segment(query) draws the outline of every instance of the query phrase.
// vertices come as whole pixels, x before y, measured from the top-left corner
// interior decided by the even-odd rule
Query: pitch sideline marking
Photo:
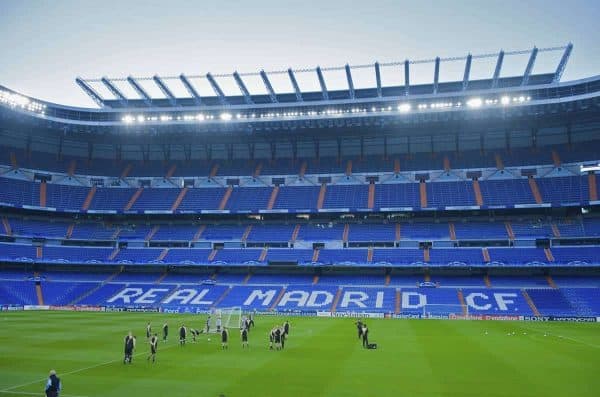
[[[564,336],[553,334],[547,334],[556,337],[565,339],[573,341],[579,343],[595,348],[600,349],[600,345],[597,345],[593,344],[580,340],[566,336]]]
[[[22,395],[31,395],[40,396],[41,394],[42,393],[27,392],[7,391],[0,391],[0,395],[2,393],[6,393]],[[87,396],[83,396],[67,394],[61,394],[63,393],[59,394],[64,397],[89,397]]]
[[[82,368],[67,372],[61,374],[62,377],[73,374],[85,371],[91,369],[99,367],[117,362],[122,361],[122,359],[117,359],[109,361]],[[25,383],[10,387],[0,390],[0,393],[7,393],[9,392],[16,393],[12,390],[30,385],[36,383],[45,381],[47,379],[46,377],[41,379]],[[148,354],[147,352],[142,352],[132,355],[135,357],[140,356],[138,355]],[[174,344],[160,350],[162,351],[176,346],[178,346]],[[86,396],[72,396],[69,397],[88,397]],[[63,396],[68,396],[70,395],[64,394],[60,394]]]
[[[539,329],[534,329],[527,327],[521,327],[523,328],[533,332],[537,332],[542,333],[542,332],[552,337],[565,339],[578,343],[588,346],[593,348],[600,349],[600,345],[598,345],[581,340],[577,339],[567,336],[563,336],[545,331],[539,331]]]

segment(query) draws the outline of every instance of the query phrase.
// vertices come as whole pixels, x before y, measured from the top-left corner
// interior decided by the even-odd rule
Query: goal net
[[[233,307],[229,308],[225,308],[215,309],[210,313],[209,330],[207,330],[211,333],[215,333],[223,328],[240,328],[242,320],[242,311],[241,307]]]
[[[427,304],[423,306],[423,310],[422,314],[423,318],[434,318],[437,316],[446,315],[450,316],[463,317],[469,317],[469,310],[468,305],[454,304]]]

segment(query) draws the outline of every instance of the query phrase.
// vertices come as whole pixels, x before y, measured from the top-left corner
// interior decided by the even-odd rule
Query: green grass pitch
[[[363,350],[357,338],[353,319],[290,317],[291,330],[285,351],[269,351],[267,334],[272,325],[283,322],[283,317],[257,316],[256,326],[250,333],[250,350],[242,350],[238,330],[232,330],[229,351],[221,351],[219,337],[202,335],[198,343],[179,347],[175,337],[181,322],[200,329],[206,316],[126,313],[22,312],[0,313],[0,396],[42,395],[45,377],[50,369],[56,369],[63,382],[63,397],[83,396],[124,397],[145,396],[445,396],[597,396],[600,389],[600,325],[596,324],[413,320],[367,320],[371,339],[379,345],[379,350]],[[145,341],[145,325],[148,320],[158,332],[166,319],[170,326],[170,340],[159,345],[156,365],[145,360],[149,349]],[[122,364],[123,338],[129,329],[139,338],[133,365]]]

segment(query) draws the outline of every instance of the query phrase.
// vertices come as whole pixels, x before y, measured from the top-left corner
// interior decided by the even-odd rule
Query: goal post
[[[469,310],[468,305],[454,304],[426,304],[423,306],[423,310],[422,314],[423,318],[434,318],[441,315],[455,316],[459,318],[464,316],[465,318],[469,316]]]
[[[219,325],[220,325],[220,328],[240,328],[242,319],[242,308],[238,306],[236,307],[224,308],[220,308],[212,310],[210,314],[210,320],[209,322],[210,326],[209,333],[216,333]]]

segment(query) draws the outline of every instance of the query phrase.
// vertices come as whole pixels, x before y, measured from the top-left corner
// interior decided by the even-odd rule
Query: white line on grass
[[[597,349],[600,349],[600,345],[598,345],[581,340],[573,338],[568,336],[560,335],[546,331],[539,331],[541,330],[535,328],[531,328],[523,326],[522,328],[531,331],[532,331],[532,333],[538,332],[536,333],[543,333],[551,337],[562,339],[565,339],[578,343]]]
[[[27,392],[7,391],[0,391],[0,394],[5,393],[23,395],[28,395],[43,396],[44,394],[45,393],[37,392],[39,393]],[[65,394],[60,393],[61,396],[66,397],[88,397],[86,396],[81,396],[77,395]]]
[[[566,336],[564,336],[553,334],[547,334],[556,337],[566,339],[592,347],[598,349],[600,348],[600,346],[598,345],[593,344],[580,340]]]
[[[85,371],[91,369],[103,366],[117,362],[122,361],[122,359],[116,359],[109,361],[78,369],[60,374],[62,377],[73,374]],[[0,390],[0,393],[9,393],[7,392],[18,393],[11,390],[13,390],[33,384],[45,381],[48,378],[44,378],[21,384]],[[145,354],[148,354],[148,352],[141,352],[133,355],[135,357]],[[171,345],[160,350],[163,351],[178,345]],[[68,397],[69,395],[61,393],[61,396],[65,396]],[[85,396],[78,396],[81,397],[87,397]],[[76,397],[75,395],[70,397]],[[37,392],[33,394],[38,394]]]

